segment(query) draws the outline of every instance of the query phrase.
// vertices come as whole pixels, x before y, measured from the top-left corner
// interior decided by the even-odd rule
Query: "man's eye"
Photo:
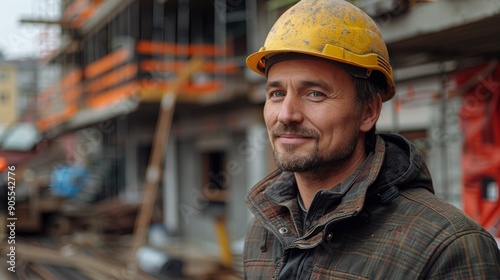
[[[313,91],[309,93],[309,96],[316,98],[321,98],[325,96],[326,95],[322,93],[317,91]]]
[[[274,91],[270,93],[269,96],[271,98],[280,98],[285,96],[285,93],[282,91]]]

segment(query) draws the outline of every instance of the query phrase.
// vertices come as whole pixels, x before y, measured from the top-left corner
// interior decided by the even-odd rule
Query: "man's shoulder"
[[[410,219],[415,221],[418,220],[420,224],[431,224],[433,229],[444,234],[458,234],[461,232],[466,232],[476,231],[481,233],[486,232],[480,225],[464,212],[455,206],[424,189],[415,188],[402,191],[401,196],[405,199],[401,203],[400,207]]]
[[[440,198],[423,188],[401,190],[400,195],[389,203],[376,208],[372,214],[373,221],[367,225],[367,229],[372,231],[370,236],[377,236],[379,240],[383,240],[375,250],[381,250],[382,255],[390,255],[395,259],[400,258],[400,254],[413,254],[410,252],[418,252],[419,258],[430,260],[437,257],[441,253],[451,248],[461,255],[479,251],[498,252],[494,238],[475,221],[458,208]],[[392,251],[383,251],[387,247]]]

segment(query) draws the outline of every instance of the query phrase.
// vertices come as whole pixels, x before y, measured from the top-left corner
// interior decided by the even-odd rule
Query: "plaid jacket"
[[[425,165],[412,144],[398,135],[379,135],[374,150],[367,159],[349,179],[331,189],[319,192],[315,197],[305,220],[300,215],[300,209],[297,202],[297,189],[293,174],[275,171],[254,187],[246,197],[245,202],[255,216],[248,228],[245,241],[244,264],[245,279],[489,279],[500,279],[500,253],[492,236],[462,212],[434,195],[430,175]]]

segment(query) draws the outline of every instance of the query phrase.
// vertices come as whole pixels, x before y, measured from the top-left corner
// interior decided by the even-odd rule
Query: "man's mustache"
[[[315,139],[319,138],[319,135],[316,130],[308,128],[303,127],[299,125],[294,125],[278,124],[272,131],[272,135],[276,137],[285,134],[289,134],[302,135],[300,136],[315,138]]]

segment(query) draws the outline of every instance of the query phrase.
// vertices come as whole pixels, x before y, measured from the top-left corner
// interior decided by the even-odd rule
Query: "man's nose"
[[[303,108],[302,103],[300,98],[291,94],[287,94],[281,106],[280,111],[278,117],[278,121],[284,124],[299,123],[303,121],[303,114],[302,112]]]

